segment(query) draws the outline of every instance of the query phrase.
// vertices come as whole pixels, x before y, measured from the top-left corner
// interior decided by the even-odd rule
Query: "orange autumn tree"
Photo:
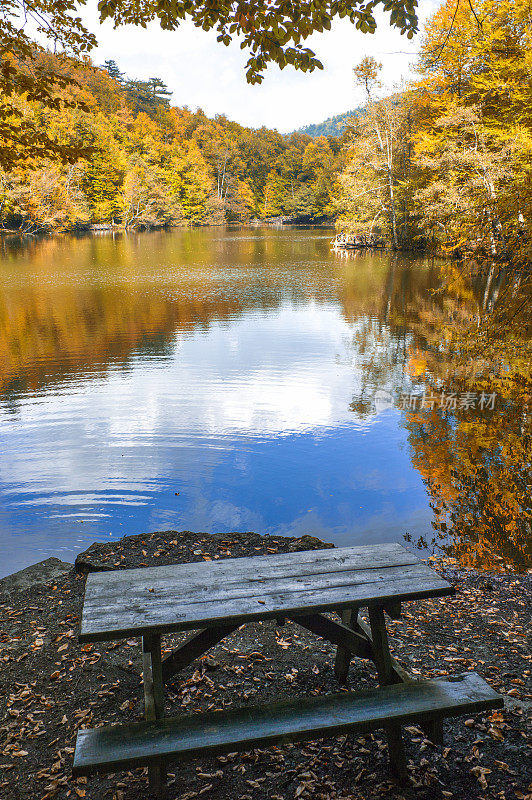
[[[464,0],[447,0],[428,24],[421,53],[421,80],[411,88],[413,171],[410,180],[419,227],[426,240],[454,257],[443,265],[444,290],[442,309],[426,311],[416,324],[427,363],[421,364],[412,351],[412,364],[419,387],[430,393],[448,392],[497,394],[495,410],[439,409],[405,413],[413,461],[426,482],[435,512],[435,541],[466,563],[491,567],[508,563],[521,569],[530,566],[532,555],[531,476],[532,320],[530,315],[532,243],[532,9],[527,0],[478,0],[474,5]]]
[[[509,567],[523,570],[532,566],[532,511],[529,492],[531,468],[532,437],[529,429],[523,431],[523,410],[498,398],[499,407],[492,411],[470,413],[466,411],[446,412],[439,409],[405,413],[405,425],[409,431],[409,442],[412,448],[412,460],[426,484],[435,516],[433,523],[435,533],[431,543],[458,559],[465,566],[490,569]]]
[[[412,462],[425,482],[434,512],[432,545],[457,558],[463,565],[494,569],[509,566],[522,571],[532,566],[532,501],[530,495],[530,481],[532,473],[532,360],[530,356],[529,335],[526,330],[511,328],[492,338],[491,328],[471,326],[470,320],[481,314],[483,295],[482,282],[474,291],[465,276],[441,292],[419,304],[418,315],[412,314],[410,325],[414,338],[407,367],[416,390],[430,396],[452,398],[444,408],[439,402],[432,408],[404,410],[404,424],[408,432]]]
[[[420,224],[427,235],[450,252],[461,253],[478,261],[511,261],[517,270],[532,259],[532,8],[527,0],[477,0],[474,5],[464,0],[447,0],[426,26],[419,67],[423,77],[415,88],[423,113],[414,136],[415,160],[420,174],[416,198],[420,211]]]
[[[173,107],[150,94],[147,103],[145,86],[123,77],[114,78],[105,70],[80,61],[71,69],[76,82],[60,90],[67,104],[55,110],[38,101],[24,103],[25,118],[45,128],[59,142],[77,142],[92,153],[90,158],[81,158],[69,164],[50,154],[29,157],[0,172],[0,225],[24,233],[70,230],[96,223],[148,228],[177,224],[216,224],[234,220],[245,222],[263,211],[271,173],[290,173],[291,183],[285,206],[289,214],[301,208],[311,217],[322,217],[327,213],[337,152],[325,138],[314,141],[309,135],[295,134],[285,137],[273,130],[247,128],[220,115],[210,120],[203,112]],[[53,69],[56,57],[41,55]]]
[[[218,34],[217,41],[227,45],[237,36],[242,47],[250,52],[246,75],[249,83],[260,83],[268,63],[275,63],[282,68],[289,64],[304,72],[323,67],[314,52],[302,44],[312,33],[330,29],[332,19],[347,17],[361,31],[373,33],[376,29],[374,8],[379,6],[390,13],[390,23],[411,37],[417,30],[416,0],[334,0],[302,0],[272,4],[269,0],[257,0],[253,3],[221,0],[215,4],[201,0],[142,0],[132,3],[127,0],[101,0],[98,5],[101,21],[111,19],[115,25],[130,24],[144,27],[156,19],[164,30],[176,30],[184,19],[206,31],[215,29]],[[0,167],[10,168],[22,158],[53,156],[68,162],[87,152],[80,143],[56,140],[45,128],[35,125],[24,116],[25,102],[38,102],[51,109],[64,109],[66,102],[62,90],[76,83],[70,68],[71,59],[84,58],[97,43],[95,37],[84,24],[80,15],[85,0],[32,0],[3,0],[0,16]],[[37,59],[48,50],[57,55],[58,61],[46,64]]]

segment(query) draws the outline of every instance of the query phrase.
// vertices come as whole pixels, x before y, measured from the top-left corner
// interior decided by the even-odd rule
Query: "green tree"
[[[124,74],[119,68],[117,64],[114,60],[106,60],[102,66],[108,73],[111,78],[119,84],[122,84],[124,81]]]
[[[164,82],[158,78],[151,78],[147,81],[128,79],[124,82],[124,88],[130,104],[134,112],[138,113],[142,112],[150,116],[155,116],[160,109],[169,107],[170,99],[172,92],[168,90]]]

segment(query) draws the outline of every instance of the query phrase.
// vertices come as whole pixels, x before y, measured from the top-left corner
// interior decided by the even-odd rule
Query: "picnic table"
[[[502,699],[474,672],[437,680],[413,680],[390,653],[385,615],[399,619],[403,602],[450,595],[455,591],[451,585],[399,544],[390,544],[310,551],[94,573],[87,578],[79,641],[85,643],[140,637],[142,643],[145,721],[78,731],[72,774],[78,776],[148,765],[151,786],[163,797],[167,763],[210,754],[248,750],[258,746],[379,728],[386,730],[392,771],[401,779],[406,776],[406,760],[400,724],[418,723],[435,743],[442,741],[442,718],[502,706]],[[165,718],[163,684],[245,623],[270,619],[282,624],[288,619],[336,646],[335,673],[340,683],[345,683],[352,657],[369,659],[375,663],[380,688],[305,698],[269,705]],[[180,631],[193,631],[177,649],[162,659],[161,636]],[[358,611],[367,607],[368,623],[362,619]]]

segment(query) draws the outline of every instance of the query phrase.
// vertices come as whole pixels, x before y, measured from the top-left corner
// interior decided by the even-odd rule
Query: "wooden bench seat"
[[[247,750],[257,747],[328,736],[354,731],[368,731],[392,725],[415,723],[502,707],[504,701],[477,673],[466,673],[446,679],[414,681],[368,690],[300,699],[269,706],[240,708],[206,714],[183,715],[154,721],[108,726],[78,732],[74,761],[73,776],[81,776],[99,772],[110,772],[142,766],[157,766],[173,761],[182,761],[200,756]]]

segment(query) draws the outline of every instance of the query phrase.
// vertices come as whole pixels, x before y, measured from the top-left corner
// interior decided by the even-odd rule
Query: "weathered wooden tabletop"
[[[242,558],[96,573],[90,574],[87,579],[80,635],[81,642],[112,640],[124,637],[203,628],[214,625],[231,624],[283,616],[345,609],[354,606],[448,595],[455,591],[448,583],[399,544],[375,545]]]

